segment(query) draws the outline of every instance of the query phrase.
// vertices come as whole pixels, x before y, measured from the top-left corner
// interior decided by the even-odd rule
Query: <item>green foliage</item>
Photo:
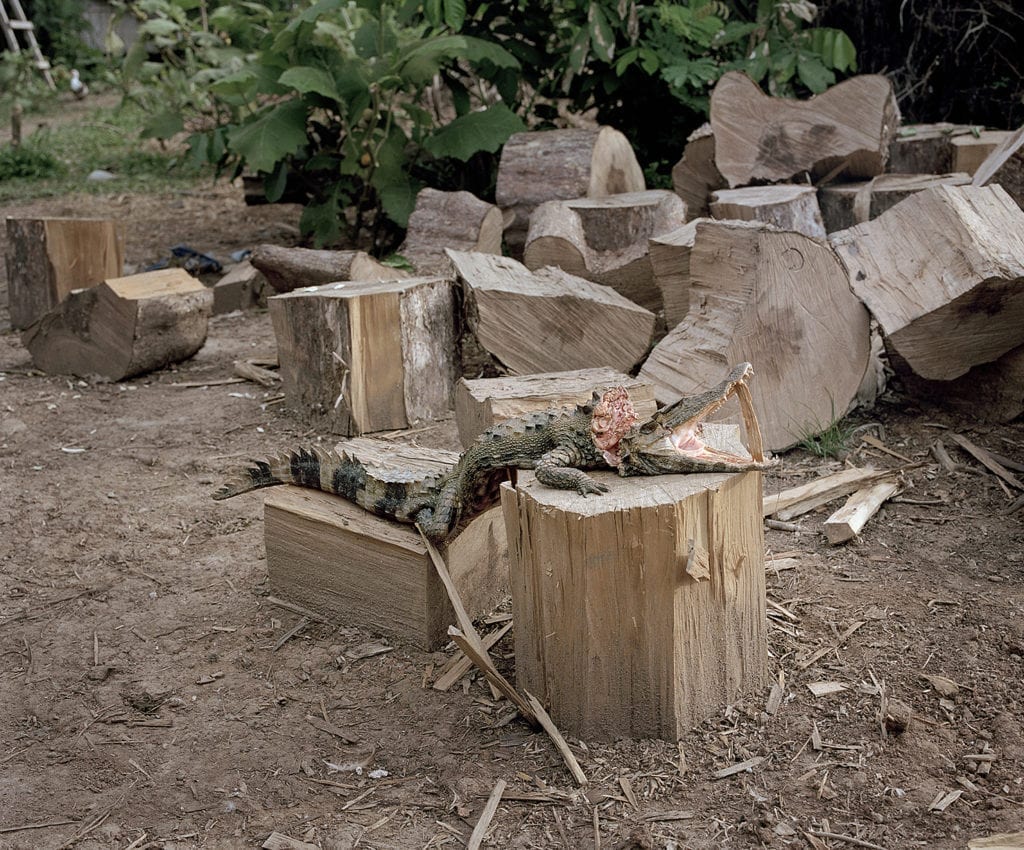
[[[36,35],[42,51],[53,65],[71,68],[90,68],[101,60],[101,54],[87,46],[81,36],[87,29],[87,23],[83,15],[84,5],[80,0],[22,0],[22,6],[27,16],[33,23]]]
[[[50,90],[43,77],[35,66],[34,61],[28,52],[1,52],[0,57],[0,111],[4,120],[9,120],[11,108],[17,103],[25,112],[39,109],[56,100],[55,94]]]
[[[841,419],[836,417],[833,402],[831,420],[828,425],[824,425],[819,421],[807,424],[801,429],[799,446],[808,452],[818,457],[833,457],[839,459],[844,458],[849,450],[849,443],[856,430],[854,426],[843,423]]]
[[[52,153],[32,145],[21,145],[17,147],[6,146],[0,149],[0,181],[12,180],[20,178],[35,180],[46,179],[60,176],[67,170]]]

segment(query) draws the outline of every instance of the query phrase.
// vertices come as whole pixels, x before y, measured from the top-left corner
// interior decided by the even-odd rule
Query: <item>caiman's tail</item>
[[[360,462],[346,453],[317,448],[300,448],[265,460],[256,461],[239,475],[227,481],[211,497],[216,500],[222,500],[256,489],[284,484],[290,484],[336,494],[354,502],[362,501],[357,497],[366,491],[367,468]]]

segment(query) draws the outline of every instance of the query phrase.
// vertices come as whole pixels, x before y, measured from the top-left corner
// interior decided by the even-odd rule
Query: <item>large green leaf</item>
[[[479,151],[493,152],[498,150],[512,134],[525,131],[526,127],[522,120],[503,103],[497,103],[480,112],[473,112],[455,119],[426,140],[424,147],[436,157],[450,157],[465,161]]]
[[[801,82],[815,94],[823,92],[835,82],[835,74],[828,69],[816,55],[802,51],[798,54],[796,64],[797,74]]]
[[[184,122],[180,110],[169,108],[157,113],[147,120],[141,134],[143,138],[152,138],[164,140],[169,139],[184,130]]]
[[[444,21],[451,30],[456,31],[460,30],[465,20],[467,12],[466,4],[465,0],[444,0]]]
[[[324,202],[320,204],[308,205],[303,209],[299,225],[302,233],[313,233],[315,245],[319,247],[335,242],[340,235],[340,213],[336,192]]]
[[[301,100],[295,99],[277,105],[254,120],[231,130],[228,137],[228,144],[232,151],[243,158],[253,171],[271,172],[278,160],[296,152],[307,141],[306,128],[306,106]]]
[[[414,208],[416,196],[423,185],[408,178],[405,182],[390,184],[378,189],[378,194],[383,208],[388,217],[401,227],[407,227],[409,218]]]
[[[279,82],[283,85],[290,86],[301,94],[315,93],[336,101],[341,100],[334,78],[326,71],[320,68],[308,66],[296,66],[286,70],[280,75]]]
[[[592,2],[588,12],[588,20],[590,36],[590,43],[595,55],[604,62],[610,63],[614,57],[615,43],[615,35],[602,9],[596,2]]]

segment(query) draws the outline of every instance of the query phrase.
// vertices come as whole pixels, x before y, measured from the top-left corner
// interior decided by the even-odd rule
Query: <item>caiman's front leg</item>
[[[583,495],[606,493],[609,487],[596,481],[579,468],[586,463],[586,459],[581,451],[573,445],[556,447],[543,455],[536,463],[534,469],[537,480],[546,486],[566,490],[574,490]]]

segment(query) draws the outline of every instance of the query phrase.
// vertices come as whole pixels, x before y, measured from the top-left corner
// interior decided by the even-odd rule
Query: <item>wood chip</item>
[[[866,621],[857,621],[845,630],[834,644],[820,649],[816,651],[806,659],[797,663],[798,668],[802,670],[808,667],[824,656],[839,649],[855,632],[865,625]]]
[[[316,845],[291,838],[281,833],[276,832],[272,832],[260,847],[264,850],[319,850],[318,845]]]
[[[930,683],[934,689],[941,697],[952,698],[958,695],[960,689],[958,684],[954,681],[944,676],[933,674],[923,674],[922,677]]]
[[[696,812],[692,810],[673,810],[646,815],[640,818],[641,821],[650,822],[663,822],[685,820],[696,818]]]
[[[442,671],[432,685],[433,689],[440,691],[447,691],[474,667],[473,662],[460,650],[457,657],[453,658],[453,662],[450,666],[446,665],[447,669]],[[483,648],[488,651],[505,636],[514,624],[510,618],[502,627],[491,632],[482,639]]]
[[[839,472],[823,476],[804,484],[765,497],[763,504],[763,516],[767,517],[774,514],[778,520],[789,521],[823,504],[851,493],[873,480],[891,474],[889,470],[878,470],[869,467],[863,468],[845,469]]]
[[[823,681],[808,683],[807,687],[815,697],[819,697],[841,692],[847,689],[847,686],[839,682],[833,681]]]
[[[984,466],[1008,484],[1019,490],[1024,490],[1024,484],[1008,470],[995,460],[988,451],[976,445],[964,436],[957,433],[951,433],[949,437]]]
[[[570,771],[576,784],[581,787],[586,786],[588,782],[587,778],[564,738],[539,701],[531,694],[527,692],[526,696],[533,714],[543,729],[551,738]]]
[[[929,807],[929,811],[936,812],[943,812],[953,803],[961,797],[965,789],[959,788],[940,795],[935,799]]]
[[[354,744],[359,742],[357,738],[353,738],[349,734],[339,727],[319,717],[312,715],[306,715],[305,719],[311,725],[319,730],[337,737],[343,741],[350,744]]]
[[[968,850],[1024,850],[1024,831],[1020,832],[995,834],[989,836],[970,839],[967,844]]]
[[[712,776],[713,779],[720,779],[729,777],[742,772],[750,771],[766,759],[763,757],[754,757],[715,772]]]
[[[475,826],[466,846],[467,850],[479,850],[500,803],[506,786],[505,780],[499,778]]]
[[[844,505],[825,520],[823,529],[830,543],[836,545],[854,539],[880,508],[885,501],[900,491],[903,486],[899,479],[883,479],[855,492]]]

